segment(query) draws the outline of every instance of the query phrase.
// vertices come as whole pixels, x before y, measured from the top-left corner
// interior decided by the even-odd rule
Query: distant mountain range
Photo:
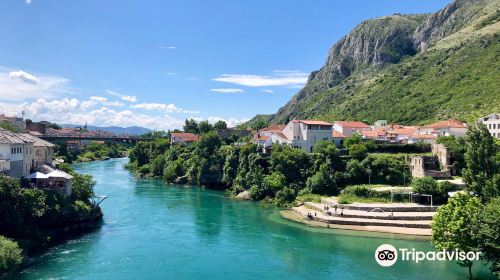
[[[87,128],[89,130],[100,130],[105,131],[116,134],[140,135],[150,132],[152,132],[152,130],[147,128],[137,126],[127,127],[120,127],[116,126],[104,127],[94,126],[88,125]],[[84,125],[62,124],[58,124],[62,127],[66,128],[70,128],[83,127]]]
[[[419,124],[451,118],[455,118],[465,121],[473,120],[481,116],[500,112],[500,81],[499,77],[500,39],[500,0],[456,0],[437,12],[430,14],[408,15],[397,14],[364,21],[331,47],[325,65],[320,69],[311,73],[305,86],[274,114],[268,115],[258,115],[248,122],[249,126],[256,122],[285,123],[294,119],[318,119],[326,121],[345,120],[363,120],[370,122],[380,119],[407,124]]]

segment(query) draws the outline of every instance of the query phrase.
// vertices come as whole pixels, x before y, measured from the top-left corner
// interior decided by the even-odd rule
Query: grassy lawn
[[[341,194],[337,197],[337,201],[341,204],[349,204],[354,202],[365,203],[391,203],[390,199],[384,198],[368,197],[361,197],[349,194]]]

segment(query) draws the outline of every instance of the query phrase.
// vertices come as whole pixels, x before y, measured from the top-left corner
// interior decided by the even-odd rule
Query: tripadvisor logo
[[[464,260],[472,261],[476,261],[480,259],[481,252],[470,251],[468,252],[456,250],[452,251],[448,251],[444,250],[440,251],[418,251],[414,249],[402,248],[396,249],[392,244],[381,244],[375,251],[375,259],[379,265],[386,267],[394,265],[397,261],[399,256],[400,261],[409,261],[417,263],[424,261],[466,261]]]

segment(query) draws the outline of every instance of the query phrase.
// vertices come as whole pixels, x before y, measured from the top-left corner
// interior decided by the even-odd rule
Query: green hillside
[[[469,121],[483,115],[500,112],[500,66],[499,62],[500,50],[500,1],[488,0],[457,0],[436,13],[421,15],[396,15],[367,20],[356,27],[348,34],[333,45],[329,52],[325,65],[317,71],[312,72],[306,85],[273,115],[258,115],[249,122],[250,125],[262,120],[273,123],[285,123],[292,119],[319,119],[330,121],[341,119],[374,121],[380,119],[406,124],[419,124],[444,119],[453,118]]]

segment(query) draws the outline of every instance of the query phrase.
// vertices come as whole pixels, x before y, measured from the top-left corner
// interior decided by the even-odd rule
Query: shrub
[[[5,236],[0,236],[0,273],[12,271],[16,269],[21,263],[23,259],[22,255],[22,251],[19,246],[16,242],[4,237]]]
[[[294,190],[290,188],[286,187],[285,188],[281,190],[276,193],[276,199],[275,197],[276,204],[280,206],[293,201],[295,198],[296,195]]]

